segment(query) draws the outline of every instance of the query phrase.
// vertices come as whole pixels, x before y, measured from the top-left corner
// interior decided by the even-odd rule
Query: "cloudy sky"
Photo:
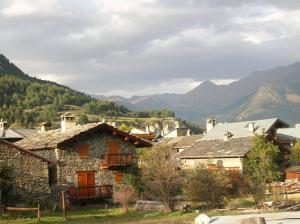
[[[186,92],[204,80],[213,80],[217,83],[226,83],[244,77],[255,70],[261,70],[300,61],[300,1],[292,0],[264,0],[128,0],[0,0],[0,51],[28,74],[68,85],[73,88],[90,93],[115,94],[126,96],[167,92]]]

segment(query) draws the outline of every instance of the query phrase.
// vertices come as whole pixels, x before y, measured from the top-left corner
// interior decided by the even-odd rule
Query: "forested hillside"
[[[171,111],[163,109],[162,110],[140,111],[131,111],[124,106],[116,103],[103,100],[97,100],[88,95],[71,89],[53,82],[46,81],[31,77],[25,74],[17,67],[13,64],[4,56],[0,54],[0,118],[7,120],[11,124],[27,127],[33,127],[44,121],[54,122],[58,120],[60,113],[76,108],[78,114],[89,114],[114,117],[118,116],[147,118],[150,117],[173,117],[174,113]]]

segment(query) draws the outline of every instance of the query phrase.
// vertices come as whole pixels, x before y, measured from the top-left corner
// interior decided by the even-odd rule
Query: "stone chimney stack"
[[[3,131],[7,128],[7,121],[3,121],[3,119],[1,119],[0,122],[0,130]]]
[[[73,113],[67,112],[69,113],[66,113],[62,115],[61,116],[61,131],[63,132],[72,128],[76,126],[76,122],[75,115],[71,114]]]
[[[254,123],[255,122],[252,122],[248,124],[249,133],[253,134],[255,132],[254,128],[255,130]]]
[[[207,134],[210,130],[214,129],[213,128],[216,124],[216,119],[214,118],[207,118],[206,121],[206,130]]]

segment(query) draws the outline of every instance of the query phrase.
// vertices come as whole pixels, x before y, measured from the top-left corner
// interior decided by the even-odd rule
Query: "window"
[[[109,141],[108,144],[108,154],[120,154],[120,146],[119,142],[115,141]]]
[[[119,184],[120,183],[123,181],[123,173],[119,172],[115,173],[115,183]]]
[[[83,144],[79,145],[79,150],[78,148],[79,152],[79,157],[82,158],[86,158],[88,157],[88,153],[89,145],[87,144]]]

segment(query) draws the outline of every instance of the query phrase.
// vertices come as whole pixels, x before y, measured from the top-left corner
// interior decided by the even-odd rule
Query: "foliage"
[[[102,100],[92,100],[91,102],[87,103],[84,105],[84,109],[85,113],[100,115],[111,116],[124,116],[129,112],[130,112],[127,108],[123,106],[110,101]]]
[[[173,111],[166,109],[152,109],[154,110],[137,111],[135,111],[131,112],[129,116],[131,117],[144,118],[149,118],[153,117],[158,118],[162,118],[175,117],[175,115]]]
[[[204,130],[198,125],[193,123],[192,122],[181,119],[178,119],[180,122],[191,130],[193,134],[199,134],[203,133]]]
[[[124,123],[122,123],[118,128],[123,131],[128,132],[130,132],[132,129],[132,127],[127,125]]]
[[[82,125],[82,124],[86,124],[90,122],[88,118],[85,114],[80,114],[78,118],[78,123]]]
[[[116,203],[120,203],[123,207],[124,214],[125,213],[129,212],[128,211],[129,202],[130,203],[133,201],[134,197],[134,189],[130,186],[126,185],[122,185],[115,191],[114,195],[114,199]]]
[[[2,201],[2,202],[6,202],[10,199],[12,191],[13,172],[12,168],[8,166],[4,163],[1,163],[0,166],[0,186],[2,197],[1,195]]]
[[[58,114],[57,112],[62,109],[66,105],[74,105],[81,106],[85,103],[91,100],[91,97],[60,85],[29,79],[22,79],[7,75],[0,77],[0,117],[6,119],[10,124],[19,123],[27,127],[31,127],[40,122],[47,121],[52,122],[57,118]]]
[[[229,194],[230,188],[232,187],[231,180],[228,172],[227,172],[221,167],[209,170],[203,165],[199,165],[194,169],[188,172],[184,186],[184,192],[187,199],[191,201],[198,202],[203,202],[207,204],[209,208],[216,208],[216,207],[224,204],[225,199]]]
[[[244,173],[249,179],[250,185],[250,189],[251,193],[254,198],[255,202],[258,204],[265,199],[265,190],[267,183],[277,180],[280,176],[279,167],[277,163],[280,153],[278,146],[276,146],[271,142],[267,140],[264,136],[260,136],[256,135],[253,140],[253,146],[249,153],[248,153],[247,157],[244,161]]]
[[[180,173],[176,169],[174,165],[174,161],[172,159],[172,147],[167,144],[158,144],[153,147],[144,153],[141,157],[141,166],[142,180],[145,186],[145,190],[149,195],[152,199],[159,200],[164,204],[167,210],[173,209],[173,201],[172,197],[176,195],[180,189],[181,182],[182,178]]]
[[[300,162],[300,139],[297,139],[297,141],[295,145],[293,147],[291,153],[291,160],[294,162]]]
[[[141,169],[136,165],[134,165],[130,168],[130,172],[126,173],[125,177],[126,181],[134,190],[134,191],[138,198],[142,198],[145,191],[145,187],[143,182],[142,179]]]

